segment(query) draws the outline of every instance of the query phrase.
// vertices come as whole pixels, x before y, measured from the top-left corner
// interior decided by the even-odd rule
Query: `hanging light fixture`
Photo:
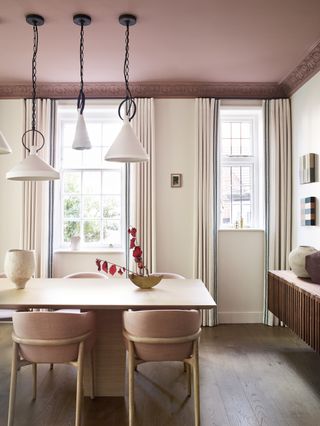
[[[0,155],[3,154],[8,154],[12,152],[12,151],[4,136],[2,132],[0,130]]]
[[[136,105],[131,93],[129,86],[129,27],[136,24],[136,18],[134,15],[124,14],[119,17],[120,24],[126,27],[125,38],[125,55],[123,71],[125,83],[126,95],[120,104],[118,110],[119,117],[123,120],[123,125],[118,135],[106,154],[104,159],[108,161],[123,162],[141,162],[149,160],[149,156],[135,134],[130,122],[136,114]],[[121,110],[124,105],[125,114],[124,119],[121,114]]]
[[[32,120],[31,129],[26,131],[22,136],[22,144],[29,154],[26,158],[6,174],[6,178],[10,180],[27,181],[39,181],[59,179],[59,173],[53,168],[39,157],[37,154],[43,147],[45,143],[44,135],[38,130],[36,128],[37,115],[36,106],[36,72],[38,45],[38,26],[44,25],[44,18],[41,16],[32,14],[26,16],[27,23],[33,26],[33,46],[32,69]],[[29,149],[26,144],[26,136],[31,132],[31,145]],[[41,139],[41,145],[38,147],[36,143],[39,136]]]
[[[73,17],[73,22],[81,27],[80,32],[80,89],[77,102],[78,118],[77,122],[76,127],[75,135],[72,147],[73,149],[80,150],[91,149],[91,144],[87,130],[85,121],[83,115],[85,104],[85,96],[83,88],[84,84],[83,79],[84,51],[84,26],[90,25],[91,21],[91,17],[87,15],[82,14],[78,14]]]

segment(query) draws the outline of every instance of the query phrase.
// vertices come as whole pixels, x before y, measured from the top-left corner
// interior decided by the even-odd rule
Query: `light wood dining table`
[[[124,310],[131,309],[212,309],[217,305],[201,280],[193,279],[164,279],[154,288],[147,290],[138,289],[128,278],[116,278],[107,280],[95,279],[65,279],[61,278],[39,279],[31,279],[23,290],[18,290],[10,280],[3,277],[0,281],[0,309],[27,309],[31,308],[48,309],[72,309],[91,310],[95,311],[97,319],[97,336],[95,348],[95,396],[124,396],[125,368],[125,348],[122,333],[122,314]],[[89,394],[88,379],[85,371],[85,394]]]

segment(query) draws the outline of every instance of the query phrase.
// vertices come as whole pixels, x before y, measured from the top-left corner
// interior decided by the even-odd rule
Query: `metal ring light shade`
[[[31,14],[26,16],[26,22],[33,27],[33,45],[32,68],[32,118],[31,129],[24,132],[22,136],[22,144],[29,153],[26,158],[13,168],[6,174],[6,178],[10,180],[27,181],[39,181],[59,179],[59,173],[47,163],[40,158],[37,154],[43,147],[45,143],[44,135],[38,130],[36,128],[37,121],[36,98],[36,82],[37,84],[36,72],[38,45],[38,26],[42,26],[44,23],[44,18],[39,15]],[[30,148],[26,144],[26,138],[29,133],[32,135]],[[35,144],[38,136],[43,140],[39,147]]]
[[[123,69],[123,73],[125,84],[125,89],[126,93],[125,97],[121,102],[118,108],[118,115],[123,121],[123,125],[118,135],[105,156],[105,161],[123,162],[127,163],[148,161],[149,157],[146,151],[138,139],[130,123],[137,111],[137,107],[130,90],[129,83],[129,27],[136,24],[137,19],[134,15],[128,14],[122,14],[119,18],[119,23],[126,27],[125,36],[125,53]],[[125,107],[125,115],[123,118],[122,113],[123,107]]]
[[[77,103],[78,117],[76,127],[75,134],[72,146],[73,149],[80,150],[91,149],[91,144],[88,133],[85,121],[83,116],[83,112],[85,107],[85,102],[84,83],[83,79],[84,57],[84,26],[90,25],[91,21],[91,17],[87,15],[82,14],[78,14],[73,16],[73,21],[76,25],[80,26],[80,48],[79,52],[80,72],[80,87],[79,94],[77,99]]]

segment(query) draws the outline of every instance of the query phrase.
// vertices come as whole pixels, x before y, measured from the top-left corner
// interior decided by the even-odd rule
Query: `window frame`
[[[126,236],[125,223],[125,214],[126,196],[125,192],[126,174],[126,169],[124,164],[120,165],[119,169],[110,164],[110,168],[92,167],[70,167],[62,168],[62,160],[63,150],[61,146],[63,124],[69,122],[74,123],[77,116],[77,112],[74,101],[58,101],[56,108],[55,138],[56,142],[56,148],[55,153],[56,161],[56,165],[61,171],[61,179],[55,182],[54,193],[54,201],[55,205],[54,212],[54,222],[59,231],[54,232],[53,246],[55,251],[64,250],[70,250],[70,242],[64,242],[64,214],[63,209],[65,192],[63,186],[64,179],[63,178],[64,173],[73,172],[81,172],[81,189],[79,194],[80,200],[80,218],[75,220],[80,221],[80,234],[83,238],[83,225],[86,220],[83,216],[82,211],[82,198],[85,194],[82,191],[83,173],[87,171],[99,171],[101,174],[101,183],[100,194],[93,194],[100,196],[100,201],[102,204],[102,197],[109,194],[103,194],[102,188],[103,176],[103,171],[114,170],[120,170],[121,181],[120,204],[121,202],[120,223],[120,245],[106,245],[102,240],[102,226],[103,220],[102,211],[99,218],[97,219],[100,223],[100,242],[85,242],[82,237],[80,249],[76,252],[85,252],[92,251],[123,252],[125,249],[125,240]],[[86,110],[85,114],[87,123],[101,122],[105,123],[116,122],[118,119],[118,101],[109,100],[107,101],[96,101],[90,100],[86,102]],[[121,121],[119,121],[119,131],[121,127]],[[90,221],[96,219],[86,219]],[[108,148],[106,147],[105,153]],[[86,151],[84,150],[84,156]]]
[[[250,166],[252,169],[252,200],[251,204],[252,208],[252,218],[250,226],[244,223],[244,229],[261,229],[264,225],[264,211],[263,207],[264,203],[264,164],[263,139],[263,123],[262,106],[221,106],[219,121],[220,128],[218,141],[219,145],[219,155],[218,188],[220,207],[218,214],[219,218],[219,229],[235,229],[235,223],[225,224],[222,223],[222,186],[221,173],[224,166],[232,167],[243,166]],[[222,154],[222,126],[223,122],[250,122],[252,123],[252,155],[241,154],[237,155],[228,155]]]

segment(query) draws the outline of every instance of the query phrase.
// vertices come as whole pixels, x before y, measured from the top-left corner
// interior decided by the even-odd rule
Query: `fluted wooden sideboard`
[[[268,309],[290,328],[302,339],[315,350],[320,354],[320,285],[312,283],[310,280],[297,278],[292,271],[270,271],[268,278]]]

